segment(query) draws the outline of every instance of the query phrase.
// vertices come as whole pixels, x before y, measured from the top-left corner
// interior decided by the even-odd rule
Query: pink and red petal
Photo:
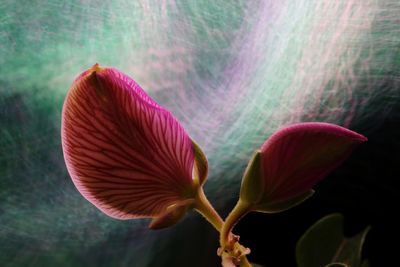
[[[295,124],[280,130],[264,143],[261,148],[262,160],[262,174],[264,178],[264,197],[263,202],[278,202],[285,201],[305,193],[309,190],[319,181],[344,161],[350,154],[357,145],[367,140],[364,136],[342,127],[332,124],[315,122],[313,123],[303,123]]]
[[[190,197],[193,192],[193,182],[192,175],[194,163],[194,151],[191,140],[186,132],[172,114],[160,106],[145,93],[135,81],[115,69],[109,68],[101,68],[95,65],[76,79],[65,101],[62,116],[62,143],[67,167],[74,183],[80,192],[93,204],[110,216],[121,219],[157,216],[169,206]]]

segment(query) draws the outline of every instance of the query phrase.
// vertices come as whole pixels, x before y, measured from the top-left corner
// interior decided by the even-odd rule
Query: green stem
[[[225,227],[225,223],[220,216],[213,207],[205,195],[203,190],[204,189],[200,188],[196,197],[195,202],[194,209],[202,215],[207,221],[211,223],[214,227],[220,234],[221,237],[223,232],[222,232]],[[246,256],[242,257],[241,267],[252,267]],[[239,205],[240,201],[239,201],[235,208],[228,217],[227,220],[235,210],[235,209],[244,208],[244,205]],[[236,222],[234,220],[232,226],[226,234],[226,240],[230,234],[233,227]],[[239,217],[239,219],[247,213],[248,209]],[[232,216],[231,222],[235,216]]]
[[[249,262],[246,256],[244,256],[241,261],[242,261],[240,265],[240,267],[252,267],[251,263]]]
[[[205,219],[211,223],[218,232],[221,232],[222,227],[224,223],[224,222],[217,212],[215,210],[211,204],[206,197],[202,188],[200,188],[196,197],[195,206],[194,205],[195,210],[199,212]]]
[[[239,200],[234,208],[227,217],[220,233],[220,244],[223,249],[227,244],[232,231],[237,222],[250,211],[250,205],[240,200]]]

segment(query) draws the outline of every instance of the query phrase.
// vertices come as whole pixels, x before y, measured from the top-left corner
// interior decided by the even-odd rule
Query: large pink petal
[[[339,126],[326,123],[298,123],[282,129],[277,132],[261,146],[262,164],[262,174],[264,178],[264,191],[263,202],[270,202],[274,203],[288,200],[304,193],[311,189],[314,185],[346,159],[357,145],[367,140],[364,136]]]
[[[62,143],[67,167],[74,183],[83,196],[108,215],[120,219],[157,216],[169,206],[179,201],[189,198],[194,194],[192,174],[194,163],[194,151],[191,139],[183,128],[173,116],[149,97],[139,86],[135,81],[115,69],[109,68],[100,68],[97,64],[90,69],[81,74],[75,81],[65,100],[62,117]]]

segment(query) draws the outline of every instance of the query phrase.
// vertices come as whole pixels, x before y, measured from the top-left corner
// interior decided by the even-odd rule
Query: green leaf
[[[298,242],[296,248],[296,256],[298,267],[319,267],[327,265],[331,263],[341,263],[349,267],[361,267],[361,252],[365,237],[371,227],[366,228],[362,232],[351,238],[344,237],[343,232],[343,216],[340,214],[331,214],[321,219],[308,229]]]
[[[332,263],[330,264],[329,264],[323,267],[349,267],[345,264],[341,263]]]

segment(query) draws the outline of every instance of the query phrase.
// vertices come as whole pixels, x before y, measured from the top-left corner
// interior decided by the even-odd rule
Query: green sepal
[[[278,202],[268,202],[268,200],[263,199],[264,193],[264,177],[262,176],[261,157],[261,151],[256,151],[249,162],[245,171],[242,181],[240,195],[240,199],[243,203],[247,203],[251,208],[252,211],[267,213],[276,213],[284,211],[296,206],[304,201],[313,195],[315,191],[310,190],[298,196],[286,201]]]
[[[149,223],[149,228],[155,230],[166,228],[174,225],[180,221],[181,221],[188,211],[188,210],[192,208],[194,203],[194,199],[190,199],[188,200],[182,201],[172,205],[167,208],[160,216],[153,218],[150,224]]]
[[[206,157],[204,153],[200,147],[196,142],[192,140],[192,144],[194,155],[195,160],[193,168],[193,179],[197,182],[198,182],[200,186],[203,185],[206,179],[208,172],[208,162]]]
[[[256,151],[249,162],[243,176],[242,181],[240,193],[240,200],[246,203],[251,204],[256,204],[261,199],[264,192],[264,180],[261,174],[261,151]]]
[[[360,267],[362,262],[361,255],[362,246],[370,227],[368,227],[352,238],[346,238],[343,234],[343,216],[340,214],[331,214],[319,220],[306,231],[297,243],[296,250],[296,259],[299,267],[317,267],[324,266],[331,263],[342,263],[349,267]]]
[[[282,212],[286,210],[290,209],[300,204],[309,198],[314,194],[314,190],[310,190],[298,196],[286,201],[275,203],[268,203],[268,202],[255,205],[252,210],[254,211],[266,213],[275,213]]]

